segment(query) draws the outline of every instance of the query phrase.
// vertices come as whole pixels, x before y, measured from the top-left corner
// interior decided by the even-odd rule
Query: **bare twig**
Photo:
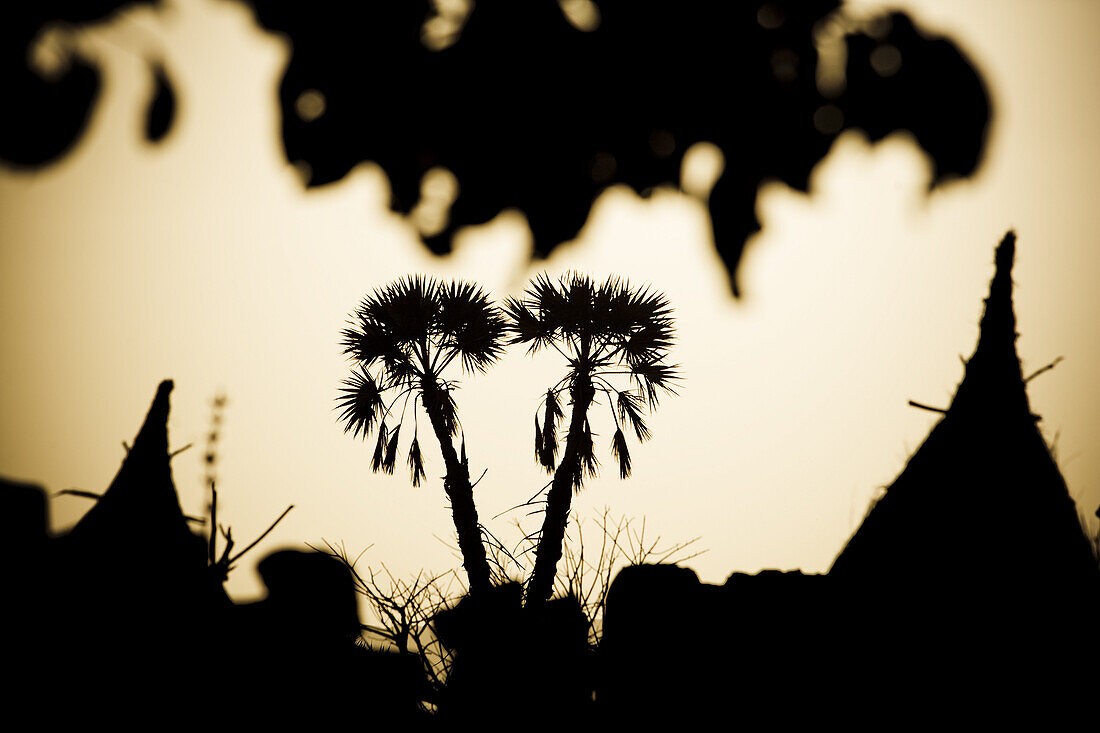
[[[254,547],[270,533],[294,507],[294,505],[289,505],[275,521],[257,538],[240,552],[229,560],[230,566],[234,563],[247,552]]]
[[[911,400],[909,400],[908,404],[913,407],[924,410],[944,414],[948,413],[946,409],[931,406]]]
[[[1051,362],[1037,370],[1024,379],[1025,384],[1029,382],[1044,373],[1052,369],[1062,361],[1064,360],[1064,356],[1059,356]]]
[[[471,484],[471,489],[477,486],[487,473],[488,469],[486,468],[479,477],[479,479]]]
[[[75,488],[68,488],[57,492],[56,496],[68,495],[91,499],[97,501],[102,498],[102,495],[94,492]]]
[[[171,459],[193,447],[193,443],[189,443],[184,446],[176,450],[169,453],[169,459]]]
[[[409,581],[394,576],[385,564],[380,565],[380,572],[370,567],[361,572],[356,566],[363,553],[351,560],[345,548],[323,539],[324,548],[310,547],[315,550],[326,553],[342,562],[351,574],[357,591],[368,600],[379,623],[362,623],[361,628],[402,653],[415,653],[420,659],[431,689],[437,691],[441,690],[451,669],[452,657],[435,636],[430,625],[436,614],[466,592],[464,586],[460,595],[450,591],[456,580],[461,587],[461,574],[454,570],[434,576],[421,570]],[[369,641],[363,640],[364,645],[373,648]],[[429,701],[421,701],[426,707]]]
[[[536,499],[547,491],[553,483],[550,481],[531,497],[527,501],[505,510],[499,513],[493,517],[494,520],[504,515],[517,509],[529,506],[532,506],[538,503],[545,503],[545,500],[540,501],[536,501]]]

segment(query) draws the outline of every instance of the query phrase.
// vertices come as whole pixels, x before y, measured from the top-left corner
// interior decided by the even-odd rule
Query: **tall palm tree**
[[[548,389],[543,404],[543,420],[535,419],[535,460],[553,475],[536,552],[535,566],[527,587],[527,604],[535,607],[548,599],[552,591],[574,490],[580,490],[586,477],[594,476],[598,469],[588,411],[604,394],[616,428],[610,445],[622,479],[630,476],[631,464],[623,424],[642,442],[650,436],[642,410],[656,408],[660,392],[676,393],[672,387],[679,378],[676,366],[664,363],[675,334],[670,305],[664,296],[647,288],[634,289],[624,280],[612,277],[600,285],[582,274],[568,274],[554,284],[545,274],[535,279],[522,298],[509,298],[505,306],[511,333],[509,343],[528,343],[528,354],[547,348],[556,349],[568,362],[567,376]],[[564,417],[559,400],[567,392],[571,408],[563,454],[556,466],[558,422]],[[625,382],[629,388],[615,387]]]
[[[455,281],[448,284],[420,276],[409,276],[377,290],[363,300],[343,334],[343,349],[358,365],[343,383],[337,407],[346,432],[366,438],[377,425],[377,441],[370,468],[392,474],[396,464],[398,439],[411,397],[414,435],[407,454],[413,487],[425,476],[416,423],[418,401],[428,418],[441,449],[446,471],[444,487],[448,497],[471,593],[480,594],[490,588],[489,567],[481,537],[463,438],[460,455],[452,443],[460,428],[453,393],[456,383],[441,376],[451,363],[459,361],[465,373],[484,372],[503,352],[506,324],[502,313],[477,285]],[[400,412],[394,409],[403,398]]]

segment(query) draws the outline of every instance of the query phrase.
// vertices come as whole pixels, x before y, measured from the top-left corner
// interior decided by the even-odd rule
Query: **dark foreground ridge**
[[[5,698],[44,721],[160,724],[169,716],[186,725],[336,725],[348,720],[419,727],[433,721],[420,704],[434,705],[439,723],[475,722],[492,729],[520,724],[530,728],[642,725],[670,719],[768,720],[783,727],[833,720],[896,727],[899,720],[934,722],[1073,718],[1100,686],[1096,666],[1088,667],[1100,605],[1100,572],[1062,478],[1031,413],[1016,351],[1011,276],[1015,239],[1011,232],[1000,245],[978,344],[950,407],[823,576],[766,569],[754,575],[734,572],[723,585],[701,584],[692,570],[672,565],[635,565],[620,572],[610,587],[599,649],[588,646],[586,619],[571,599],[556,599],[533,611],[522,608],[519,584],[499,586],[479,598],[468,597],[435,617],[434,631],[455,657],[446,689],[432,691],[418,657],[360,647],[355,587],[347,567],[323,553],[283,551],[270,554],[258,567],[270,594],[259,603],[237,604],[224,593],[222,568],[209,564],[204,539],[190,530],[172,482],[166,427],[172,382],[162,382],[143,425],[111,486],[69,534],[49,537],[45,496],[38,487],[3,481],[5,556],[8,560],[9,666],[20,674],[6,682]]]

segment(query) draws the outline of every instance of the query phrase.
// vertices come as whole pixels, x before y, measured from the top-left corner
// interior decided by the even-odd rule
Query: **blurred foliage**
[[[708,194],[715,246],[728,267],[732,291],[738,294],[737,268],[747,238],[759,228],[754,203],[759,185],[773,178],[806,192],[810,173],[842,131],[859,127],[873,140],[907,129],[932,161],[933,185],[977,170],[991,114],[988,94],[977,71],[952,41],[923,33],[904,13],[856,18],[833,0],[714,3],[703,0],[598,0],[515,2],[511,0],[374,2],[247,0],[262,27],[290,38],[294,50],[279,87],[284,150],[313,187],[337,181],[361,161],[376,161],[390,177],[393,209],[407,215],[419,204],[424,174],[441,167],[455,174],[459,193],[442,219],[420,229],[426,245],[436,253],[448,252],[456,229],[485,222],[511,207],[526,214],[540,258],[577,235],[595,198],[608,186],[624,184],[644,195],[655,187],[679,182],[684,154],[698,142],[713,142],[725,155],[725,170]],[[39,2],[3,28],[3,65],[16,113],[0,120],[0,158],[18,166],[43,166],[68,151],[84,127],[101,84],[95,66],[62,48],[62,63],[50,73],[28,62],[48,21],[77,24],[98,20],[134,2]],[[175,100],[163,69],[149,60],[157,88],[147,113],[146,138],[155,143],[167,133]]]

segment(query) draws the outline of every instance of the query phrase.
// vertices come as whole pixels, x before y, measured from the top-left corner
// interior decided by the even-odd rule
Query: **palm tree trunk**
[[[490,571],[480,533],[477,513],[467,466],[460,461],[455,449],[440,406],[439,389],[433,385],[426,385],[423,390],[423,404],[441,448],[446,470],[445,491],[451,503],[452,515],[457,534],[464,567],[468,576],[470,593],[478,596],[491,588]]]
[[[581,459],[580,450],[587,412],[595,393],[590,380],[586,378],[580,378],[571,390],[572,410],[564,454],[555,472],[553,481],[547,497],[547,505],[537,550],[535,564],[528,586],[526,606],[530,608],[536,608],[545,602],[552,594],[557,566],[562,554],[565,530],[570,510],[573,491],[581,470]]]

